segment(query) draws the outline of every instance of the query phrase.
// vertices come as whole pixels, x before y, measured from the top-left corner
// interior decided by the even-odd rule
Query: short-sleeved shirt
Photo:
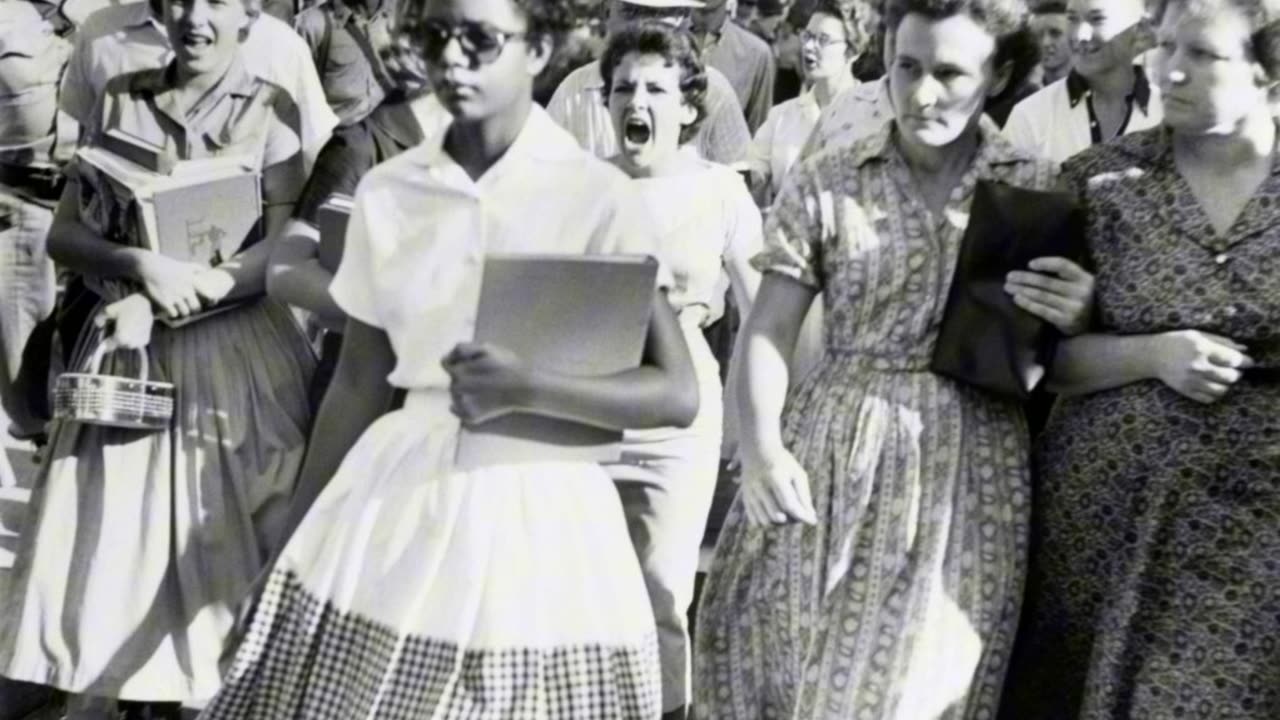
[[[26,156],[30,161],[41,155],[47,159],[49,147],[52,143],[57,105],[57,82],[69,55],[70,44],[55,34],[53,26],[43,18],[31,3],[10,1],[0,3],[0,162],[14,162],[17,157]]]
[[[136,71],[163,67],[173,58],[165,28],[152,14],[147,1],[100,9],[89,17],[77,34],[74,50],[62,82],[60,107],[83,126],[89,124],[109,81],[116,76]],[[253,23],[240,48],[245,66],[252,73],[285,90],[299,110],[301,139],[304,150],[318,152],[338,120],[328,105],[306,44],[289,26],[273,16],[260,15]]]
[[[775,195],[781,188],[783,179],[791,167],[799,158],[801,152],[817,125],[821,111],[812,90],[807,90],[797,97],[775,106],[770,112],[764,124],[757,132],[752,144],[748,164],[751,169],[769,178],[772,191]]]
[[[222,78],[194,107],[185,112],[178,104],[173,82],[174,66],[120,75],[108,82],[101,107],[87,131],[91,141],[106,131],[117,129],[161,146],[179,160],[226,155],[236,155],[257,158],[262,169],[286,161],[300,152],[298,111],[293,101],[283,89],[248,72],[238,57]]]
[[[314,59],[327,100],[342,125],[348,125],[365,117],[384,100],[394,86],[380,55],[391,46],[390,17],[390,0],[384,0],[378,8],[370,13],[352,7],[342,0],[328,0],[298,13],[293,26],[307,44]]]
[[[837,95],[821,113],[812,134],[799,155],[803,160],[834,147],[848,147],[862,138],[876,133],[884,127],[894,116],[886,78],[875,81],[857,84]]]
[[[653,239],[642,218],[628,178],[619,170],[587,154],[568,133],[554,123],[541,108],[534,106],[515,142],[484,175],[475,181],[445,152],[443,133],[372,169],[358,184],[343,256],[330,289],[335,301],[350,317],[386,331],[397,359],[388,382],[402,388],[445,388],[450,382],[439,361],[456,343],[472,339],[485,254],[496,253],[614,254],[635,253],[658,256]]]
[[[1067,77],[1047,86],[1018,103],[1011,112],[1004,128],[1005,135],[1015,144],[1037,155],[1062,162],[1102,140],[1092,109],[1091,92],[1085,79],[1072,71]],[[1149,83],[1142,66],[1135,66],[1135,86],[1129,100],[1129,114],[1120,134],[1143,131],[1159,126],[1163,119],[1162,105],[1157,89]]]
[[[749,130],[754,133],[762,126],[773,104],[774,87],[776,67],[772,51],[767,43],[732,21],[726,21],[720,35],[706,53],[706,64],[724,74],[732,86],[742,108]]]
[[[618,153],[616,136],[604,93],[604,83],[599,62],[595,61],[572,72],[561,84],[546,107],[553,119],[572,134],[584,148],[601,158],[610,157]],[[719,71],[709,67],[707,71],[708,85],[706,95],[707,114],[695,140],[691,142],[702,158],[728,166],[746,160],[751,138],[741,106],[730,83]]]

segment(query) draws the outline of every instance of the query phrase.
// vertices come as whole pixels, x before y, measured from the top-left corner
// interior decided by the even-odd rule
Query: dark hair
[[[914,13],[937,21],[963,14],[971,18],[995,39],[994,65],[998,68],[1008,65],[1010,69],[1009,81],[999,96],[990,98],[988,102],[997,102],[1008,93],[1017,93],[1040,61],[1040,46],[1028,24],[1029,14],[1025,0],[888,0],[885,7],[887,28],[895,32],[905,16]]]
[[[1280,0],[1159,0],[1154,17],[1158,24],[1171,5],[1177,3],[1196,13],[1211,13],[1225,5],[1231,5],[1240,11],[1248,21],[1250,26],[1249,49],[1270,80],[1280,80]]]
[[[661,22],[628,23],[610,38],[600,59],[600,69],[604,84],[606,103],[612,89],[613,74],[624,57],[631,53],[660,56],[668,65],[678,66],[681,70],[680,87],[684,100],[697,111],[694,121],[682,127],[679,138],[681,145],[695,137],[707,113],[706,107],[707,77],[703,63],[690,33],[675,29]]]
[[[1044,0],[1041,2],[1037,3],[1032,6],[1031,11],[1033,15],[1067,14],[1067,4],[1062,0]]]
[[[816,13],[836,18],[842,23],[850,52],[855,55],[860,55],[867,50],[873,29],[869,26],[873,14],[865,0],[817,0],[807,7],[808,13],[800,27],[805,27]]]

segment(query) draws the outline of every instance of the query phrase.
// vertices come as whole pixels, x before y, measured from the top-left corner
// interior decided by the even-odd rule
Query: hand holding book
[[[502,347],[486,343],[464,342],[457,345],[442,359],[442,365],[450,377],[451,411],[467,426],[473,426],[521,410],[529,394],[532,378],[516,354]]]

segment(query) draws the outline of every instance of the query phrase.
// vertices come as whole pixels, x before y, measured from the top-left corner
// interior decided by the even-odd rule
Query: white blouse
[[[807,90],[797,97],[780,104],[771,109],[764,123],[757,132],[752,142],[748,156],[748,166],[753,173],[769,177],[770,195],[775,197],[779,192],[786,174],[797,159],[817,124],[821,111],[813,91]]]

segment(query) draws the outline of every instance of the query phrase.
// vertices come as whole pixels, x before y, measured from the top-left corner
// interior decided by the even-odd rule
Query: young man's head
[[[1070,50],[1068,41],[1069,27],[1067,12],[1067,4],[1065,0],[1048,0],[1038,4],[1033,8],[1030,20],[1031,29],[1036,35],[1041,51],[1041,64],[1046,76],[1056,78],[1065,75],[1071,60]]]
[[[1146,15],[1146,4],[1144,0],[1067,0],[1067,14],[1069,30],[1069,39],[1073,68],[1086,79],[1131,66],[1136,57],[1149,48],[1151,35],[1150,23]]]
[[[704,6],[703,0],[611,0],[606,21],[606,33],[612,35],[628,23],[640,21],[656,21],[672,27],[684,30],[691,29],[695,11],[701,10]]]

